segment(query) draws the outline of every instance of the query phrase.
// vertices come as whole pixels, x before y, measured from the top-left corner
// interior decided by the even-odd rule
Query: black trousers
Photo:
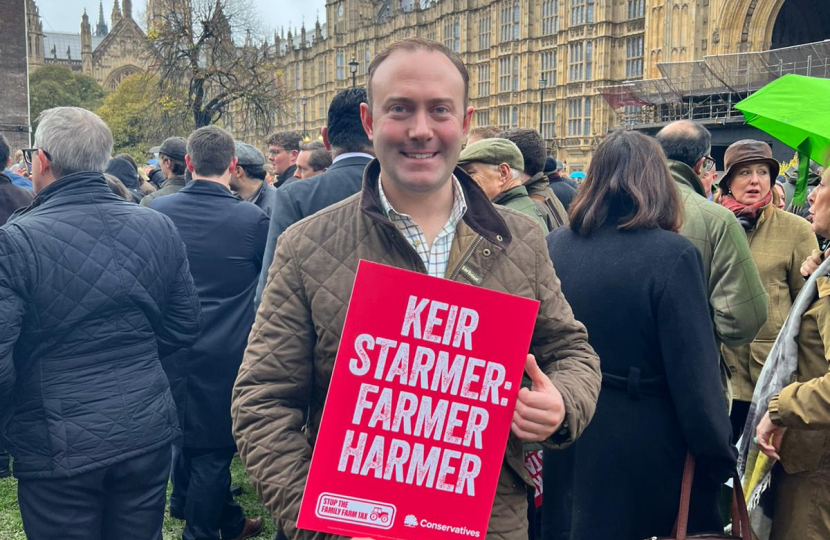
[[[68,478],[54,479],[20,479],[18,483],[18,498],[24,530],[29,540],[161,540],[167,482],[170,468],[170,445],[166,445],[158,450],[93,471]]]
[[[4,473],[8,473],[10,469],[9,466],[10,457],[3,444],[1,439],[0,441],[0,477],[4,476]]]
[[[171,497],[171,508],[183,504],[184,515],[186,522],[182,536],[183,540],[217,540],[221,537],[225,539],[235,538],[241,534],[245,523],[244,511],[234,500],[230,492],[230,464],[236,451],[234,447],[218,449],[201,449],[185,448],[177,449],[178,455],[174,466],[173,489],[175,497]]]
[[[730,420],[732,425],[732,443],[737,444],[738,440],[743,432],[751,403],[752,402],[733,400],[732,409],[730,416]]]

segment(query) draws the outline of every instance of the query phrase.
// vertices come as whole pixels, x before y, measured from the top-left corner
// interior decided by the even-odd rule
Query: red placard
[[[515,404],[538,309],[539,302],[361,260],[359,266],[307,480],[298,522],[299,528],[347,536],[415,540],[440,540],[485,538]]]

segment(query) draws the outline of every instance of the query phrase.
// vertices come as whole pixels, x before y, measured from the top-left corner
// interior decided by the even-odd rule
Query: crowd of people
[[[457,55],[438,43],[415,38],[394,43],[371,62],[366,87],[342,90],[331,101],[320,141],[304,142],[300,134],[282,130],[262,141],[265,153],[214,125],[162,141],[146,169],[127,154],[114,156],[111,131],[95,113],[69,106],[47,110],[39,117],[33,145],[14,156],[3,138],[0,145],[0,344],[0,444],[12,455],[24,532],[31,540],[160,540],[164,512],[184,521],[183,540],[242,540],[262,533],[262,518],[246,517],[231,485],[230,464],[237,453],[282,539],[309,540],[327,536],[297,528],[298,512],[359,260],[363,259],[533,299],[540,302],[525,370],[550,381],[520,390],[506,448],[487,449],[505,455],[486,538],[503,540],[639,540],[673,534],[687,455],[696,460],[688,532],[724,531],[721,492],[736,470],[738,438],[774,460],[770,540],[830,539],[830,268],[818,240],[830,237],[830,173],[816,169],[805,218],[784,210],[794,191],[766,142],[742,139],[728,147],[720,174],[711,155],[711,135],[701,124],[684,120],[667,125],[654,137],[620,129],[603,138],[579,183],[570,178],[534,129],[472,128],[468,71]],[[524,454],[541,443],[544,449],[542,506],[536,509]],[[765,370],[766,359],[782,347],[785,361]],[[8,454],[1,454],[0,476],[10,475]],[[796,345],[775,344],[781,334]]]

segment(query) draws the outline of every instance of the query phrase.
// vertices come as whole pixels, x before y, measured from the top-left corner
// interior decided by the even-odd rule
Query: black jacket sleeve
[[[27,295],[26,274],[28,266],[23,255],[9,233],[0,228],[0,424],[2,424],[3,411],[7,410],[12,397],[16,381],[16,372],[13,355],[14,348],[21,331],[24,316]]]
[[[694,246],[689,245],[679,256],[668,274],[657,304],[658,328],[668,387],[675,407],[681,430],[692,454],[696,456],[697,470],[715,482],[725,481],[735,469],[737,456],[736,449],[730,444],[731,430],[727,406],[721,388],[718,354],[707,300],[701,256]]]
[[[171,355],[181,349],[192,346],[198,337],[201,329],[201,306],[190,270],[185,246],[173,224],[169,223],[172,236],[172,255],[171,260],[175,261],[175,270],[168,289],[166,306],[159,325],[155,328],[160,358],[164,358]]]

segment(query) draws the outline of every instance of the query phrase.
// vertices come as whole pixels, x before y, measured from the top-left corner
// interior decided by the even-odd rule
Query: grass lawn
[[[16,482],[14,478],[0,479],[0,540],[26,540],[18,508]],[[264,528],[258,539],[272,540],[275,533],[274,525],[266,509],[259,503],[254,489],[248,480],[245,470],[238,458],[234,458],[231,467],[232,483],[243,486],[243,495],[235,499],[244,509],[247,517],[263,516]],[[171,518],[166,512],[163,527],[163,540],[180,540],[184,522]],[[168,485],[168,496],[172,486]]]

